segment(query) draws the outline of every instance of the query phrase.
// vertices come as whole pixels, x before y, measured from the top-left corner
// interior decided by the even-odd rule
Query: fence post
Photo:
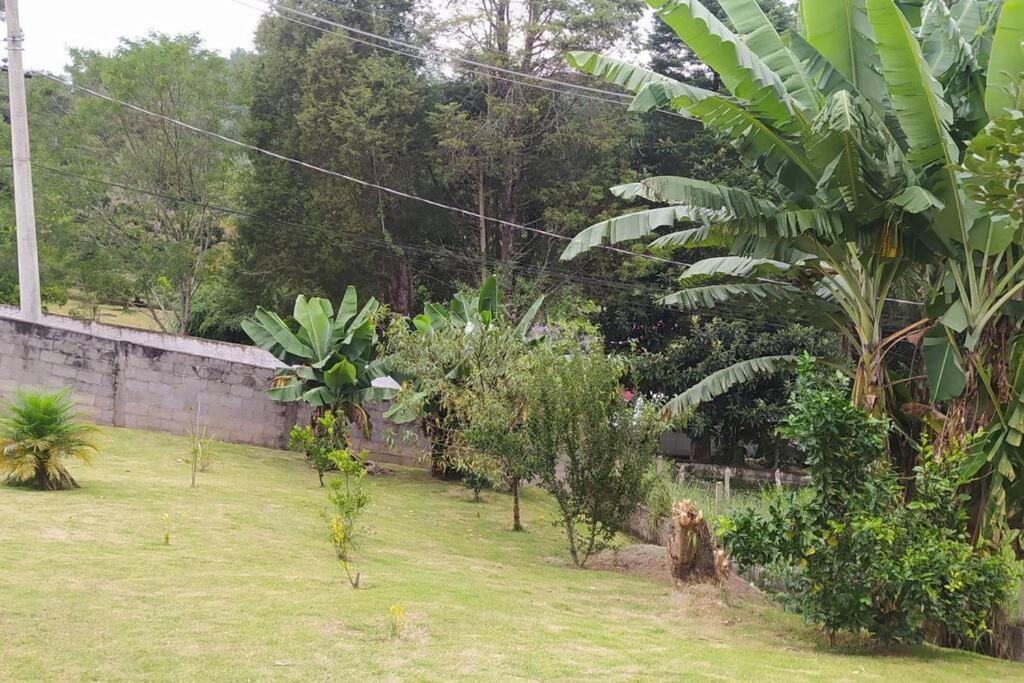
[[[730,467],[726,467],[724,470],[724,499],[727,503],[731,497],[731,481],[732,471]]]
[[[715,494],[716,514],[720,514],[722,510],[723,504],[724,483],[720,481],[716,481],[715,486]]]
[[[777,488],[782,488],[782,475],[781,471],[778,467],[774,472],[775,478],[775,483]]]

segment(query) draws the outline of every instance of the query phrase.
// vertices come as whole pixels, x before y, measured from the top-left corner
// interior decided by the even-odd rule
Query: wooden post
[[[720,514],[723,506],[724,488],[723,482],[717,481],[715,484],[715,496],[716,514]]]
[[[732,471],[730,467],[726,467],[724,471],[724,499],[727,503],[731,497],[731,481]]]
[[[775,478],[775,483],[777,488],[782,488],[782,476],[781,471],[778,467],[774,472]]]
[[[680,463],[679,470],[677,478],[677,482],[681,484],[685,482],[686,476],[686,463]]]

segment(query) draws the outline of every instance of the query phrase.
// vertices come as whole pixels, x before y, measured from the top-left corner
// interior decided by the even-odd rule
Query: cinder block
[[[105,377],[97,372],[86,370],[78,370],[76,378],[78,382],[89,385],[102,385],[105,381]]]
[[[69,359],[69,355],[58,351],[48,350],[43,350],[39,352],[38,358],[45,363],[59,364],[63,364],[67,363]]]
[[[231,386],[230,394],[242,398],[252,398],[255,394],[255,393],[252,387],[239,384]]]
[[[224,396],[230,394],[231,386],[221,381],[215,381],[211,380],[206,384],[205,391],[206,394],[214,396]]]

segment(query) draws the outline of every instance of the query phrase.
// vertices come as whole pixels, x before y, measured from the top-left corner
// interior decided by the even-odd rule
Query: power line
[[[367,38],[375,39],[396,46],[441,56],[450,61],[455,61],[475,67],[498,72],[514,77],[523,78],[551,84],[564,88],[578,89],[618,99],[633,99],[629,96],[619,92],[559,80],[515,70],[467,58],[449,51],[433,48],[429,48],[382,35],[328,19],[296,8],[283,5],[274,5],[268,10],[276,13],[285,12],[312,20],[321,22]],[[241,4],[238,0],[232,0]]]
[[[169,202],[186,204],[220,213],[248,218],[258,223],[282,225],[303,231],[307,236],[332,236],[337,233],[345,233],[356,241],[389,250],[392,256],[401,256],[394,253],[395,249],[412,252],[427,257],[437,257],[455,262],[470,269],[470,274],[476,274],[476,267],[479,263],[478,259],[461,256],[448,250],[414,245],[398,245],[354,231],[341,228],[332,229],[280,218],[263,216],[233,208],[172,195],[136,186],[100,178],[33,162],[34,168],[84,181],[159,198]],[[512,264],[511,268],[564,277],[566,281],[581,281],[592,285],[625,289],[653,289],[648,285],[629,280],[622,280],[549,269],[543,266],[527,265],[520,266]],[[489,260],[488,266],[509,266],[495,260]],[[653,296],[664,296],[667,292],[659,291]]]
[[[313,20],[374,36],[379,40],[397,42],[404,45],[409,45],[412,52],[392,47],[358,37],[354,35],[345,34],[285,15],[281,11],[290,11],[290,8],[283,7],[265,8],[259,7],[240,0],[231,0],[236,4],[252,9],[266,15],[272,15],[283,20],[331,35],[343,35],[350,41],[377,49],[426,62],[428,58],[424,56],[424,52],[437,54],[448,60],[458,60],[455,56],[387,38],[379,35],[351,28],[311,14],[300,12],[300,16],[308,16]],[[471,74],[563,95],[587,99],[617,106],[629,107],[629,97],[612,91],[602,90],[551,79],[545,79],[521,72],[505,69],[500,71],[516,74],[523,77],[540,79],[564,86],[556,88],[480,71],[467,66],[455,64],[455,68]],[[625,98],[626,100],[597,96],[584,92],[568,91],[565,87],[578,88]],[[666,110],[656,110],[662,113],[690,120],[690,118],[678,113]],[[488,66],[487,68],[500,69]]]
[[[329,169],[231,138],[222,134],[204,129],[172,117],[149,110],[135,104],[118,99],[104,93],[82,86],[45,72],[36,72],[41,76],[101,99],[123,106],[132,110],[218,140],[317,172],[339,178],[343,180],[392,195],[456,213],[478,220],[482,219],[495,224],[529,232],[564,241],[572,241],[573,238],[537,228],[481,214],[368,181]],[[647,260],[683,267],[690,265],[654,255],[639,253],[607,245],[599,245],[598,248]]]
[[[277,5],[264,9],[240,0],[231,0],[235,3],[266,14],[273,14],[282,19],[326,33],[338,34],[333,31],[283,15],[282,11],[288,12],[330,25],[358,35],[369,37],[395,45],[399,45],[420,52],[433,53],[449,60],[460,62],[487,69],[556,84],[565,87],[576,88],[622,98],[631,99],[628,95],[547,78],[483,63],[435,49],[430,49],[353,27],[287,6]],[[607,99],[524,82],[518,80],[482,73],[471,68],[459,67],[467,72],[521,85],[601,101],[612,104],[629,106],[627,102],[617,101]],[[419,54],[412,54],[349,35],[345,37],[354,42],[390,52],[423,60],[427,59]],[[921,302],[887,298],[884,302],[922,307]],[[698,119],[667,110],[657,109],[658,113],[663,113],[698,122]],[[331,0],[324,1],[341,9],[356,9]],[[597,245],[603,248],[619,251],[643,257],[639,254],[604,245]],[[779,284],[785,283],[767,278],[755,278],[761,282]],[[690,265],[667,260],[665,261],[686,267]],[[363,10],[356,10],[362,13],[375,16]]]
[[[273,15],[280,19],[303,26],[331,35],[344,35],[347,40],[391,53],[425,61],[424,55],[398,49],[360,38],[356,36],[348,35],[281,14],[273,10],[266,10],[239,0],[231,0],[236,3],[267,15]],[[568,96],[577,97],[619,106],[628,106],[628,102],[613,100],[580,92],[570,92],[563,89],[551,87],[533,83],[528,83],[515,79],[481,72],[468,67],[456,65],[459,70],[497,80]]]
[[[177,125],[197,133],[252,151],[314,171],[335,177],[388,194],[467,216],[476,220],[481,220],[563,241],[572,241],[573,238],[530,226],[484,215],[458,207],[422,197],[325,168],[210,131],[166,115],[157,113],[134,104],[68,81],[45,72],[36,72],[41,76],[93,96],[125,107],[142,114]],[[633,257],[683,268],[690,268],[689,264],[649,254],[641,253],[599,243],[596,248]],[[885,298],[885,302],[922,306],[920,302]],[[771,278],[755,278],[759,281],[774,284],[788,284]]]

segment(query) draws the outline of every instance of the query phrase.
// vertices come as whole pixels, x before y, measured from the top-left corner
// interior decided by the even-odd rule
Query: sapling
[[[366,476],[366,451],[361,452],[356,456],[352,456],[346,449],[330,451],[329,458],[337,468],[339,475],[328,483],[328,497],[334,508],[334,513],[330,521],[330,532],[340,564],[353,588],[359,588],[360,574],[354,571],[351,562],[351,552],[355,544],[358,519],[369,502],[369,496],[364,487],[364,480]]]

